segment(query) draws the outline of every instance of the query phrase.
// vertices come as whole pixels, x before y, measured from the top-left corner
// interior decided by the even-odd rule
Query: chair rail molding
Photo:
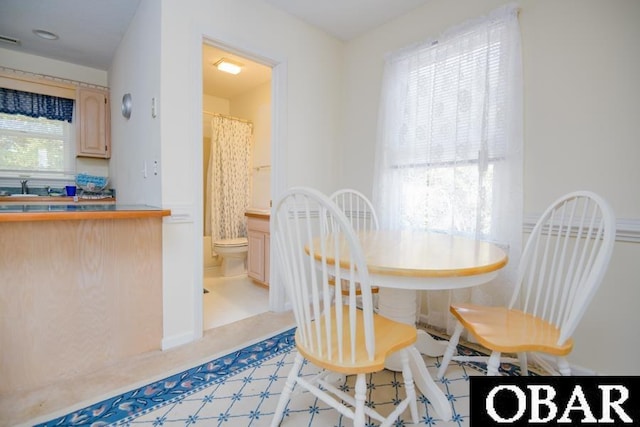
[[[194,205],[188,204],[170,204],[168,205],[164,205],[164,209],[171,209],[171,215],[167,217],[164,217],[164,223],[194,223],[194,212],[195,208]]]
[[[623,242],[640,243],[640,219],[636,218],[617,218],[616,223],[616,241]],[[523,231],[529,234],[532,230],[541,214],[525,214],[523,222]]]

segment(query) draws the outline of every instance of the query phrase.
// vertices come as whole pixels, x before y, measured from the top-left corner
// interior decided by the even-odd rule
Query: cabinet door
[[[266,233],[265,238],[264,255],[264,265],[265,277],[264,282],[268,285],[270,281],[270,235]]]
[[[248,276],[260,282],[265,282],[265,255],[264,251],[265,245],[265,234],[262,232],[258,232],[250,230],[248,232]]]
[[[108,101],[108,93],[99,89],[83,88],[78,88],[76,101],[77,127],[78,131],[77,138],[77,156],[82,157],[90,157],[109,158],[111,153],[110,148],[110,115]]]

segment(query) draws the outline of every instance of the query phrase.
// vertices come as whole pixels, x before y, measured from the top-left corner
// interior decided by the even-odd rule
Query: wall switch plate
[[[156,98],[154,97],[152,97],[151,102],[151,116],[154,118],[158,117],[157,116],[157,105]]]

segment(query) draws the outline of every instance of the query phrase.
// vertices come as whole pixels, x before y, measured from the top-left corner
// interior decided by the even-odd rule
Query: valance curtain
[[[0,112],[10,114],[19,114],[34,118],[43,117],[52,120],[56,120],[72,122],[73,114],[74,100],[69,99],[4,88],[0,88]]]
[[[516,5],[507,5],[484,17],[472,20],[447,31],[440,36],[390,54],[386,57],[381,96],[373,197],[382,227],[393,229],[427,230],[451,233],[496,242],[508,251],[510,263],[492,283],[468,290],[449,293],[429,292],[428,297],[428,324],[452,331],[454,322],[448,311],[449,301],[471,301],[490,305],[502,303],[510,293],[521,248],[522,232],[522,88],[520,38]]]

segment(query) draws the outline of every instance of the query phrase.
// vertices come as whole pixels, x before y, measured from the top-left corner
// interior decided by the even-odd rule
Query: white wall
[[[160,154],[160,123],[162,119],[162,109],[158,109],[156,118],[152,117],[152,98],[156,98],[159,106],[160,86],[160,6],[156,2],[142,1],[116,53],[109,71],[109,79],[111,96],[112,154],[110,165],[113,185],[117,188],[117,202],[125,204],[146,204],[154,206],[162,206],[161,189],[161,176],[163,164]],[[129,120],[123,117],[120,109],[122,96],[130,92],[132,99],[132,111]],[[159,174],[155,174],[153,168],[156,161]]]
[[[640,133],[640,80],[637,73],[640,68],[640,2],[632,0],[601,1],[597,0],[520,0],[520,20],[522,36],[524,74],[525,211],[529,216],[539,213],[560,194],[577,189],[591,189],[601,194],[611,202],[619,218],[628,218],[636,229],[640,220],[640,193],[637,188],[640,177],[640,144],[638,140]],[[351,186],[371,195],[379,94],[385,53],[425,39],[466,20],[483,14],[505,3],[499,0],[432,0],[422,7],[347,44],[345,51],[345,127],[342,136],[342,153],[341,186]],[[609,271],[575,336],[576,346],[569,359],[571,363],[601,373],[640,374],[640,367],[635,361],[640,348],[640,335],[636,330],[640,317],[637,305],[640,295],[637,279],[640,275],[640,244],[619,242],[616,246]]]
[[[101,86],[108,86],[107,71],[78,65],[39,56],[2,48],[0,48],[0,66],[50,76]]]
[[[280,113],[274,135],[278,135],[277,148],[282,154],[282,187],[295,184],[315,186],[325,191],[335,188],[336,170],[334,165],[342,80],[342,43],[258,0],[192,0],[186,8],[182,2],[167,0],[142,0],[138,11],[119,49],[110,72],[110,82],[115,97],[131,91],[135,103],[131,121],[113,120],[113,135],[118,145],[114,147],[113,171],[119,183],[128,183],[123,195],[133,202],[161,203],[165,207],[186,215],[189,219],[180,222],[164,221],[163,238],[164,348],[199,338],[202,326],[202,128],[201,45],[204,37],[241,51],[245,55],[259,57],[276,66],[274,88],[281,96],[280,105],[286,107]],[[139,178],[143,160],[157,157],[161,159],[159,181]],[[151,96],[159,97],[159,117],[154,121],[148,117]],[[135,119],[138,104],[142,115]]]

